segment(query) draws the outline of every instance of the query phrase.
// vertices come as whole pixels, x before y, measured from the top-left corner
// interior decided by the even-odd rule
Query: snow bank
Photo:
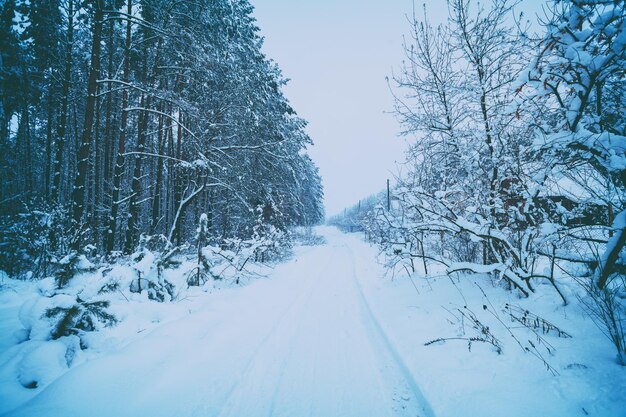
[[[18,369],[18,378],[20,383],[27,388],[35,388],[49,384],[66,371],[68,367],[66,358],[67,346],[63,343],[59,341],[51,341],[49,342],[40,342],[29,345],[29,350],[20,362]]]
[[[356,260],[356,273],[373,312],[410,371],[438,417],[474,416],[489,417],[583,416],[626,417],[626,371],[614,361],[614,348],[589,318],[577,300],[577,286],[562,284],[572,303],[564,308],[558,296],[548,289],[524,300],[483,275],[459,275],[453,278],[446,276],[445,267],[429,266],[430,276],[399,274],[392,276],[380,266],[373,267],[371,260],[377,256],[376,249],[365,244],[356,236],[345,237],[354,249]],[[555,332],[537,333],[554,348],[550,354],[533,332],[510,319],[505,308],[508,303],[528,310],[571,334],[572,338],[558,337]],[[473,342],[469,350],[467,338],[478,335],[469,322],[459,314],[458,309],[472,311],[477,317],[502,344],[502,354],[485,342]],[[425,346],[428,342],[442,338],[451,339]],[[533,354],[533,344],[543,359]],[[552,374],[542,359],[557,373]]]

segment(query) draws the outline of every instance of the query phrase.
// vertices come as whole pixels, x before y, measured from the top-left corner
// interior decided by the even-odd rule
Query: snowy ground
[[[0,293],[0,355],[0,414],[14,416],[403,416],[626,416],[626,370],[614,363],[612,348],[590,321],[585,318],[576,303],[562,308],[555,299],[518,300],[516,296],[490,284],[484,277],[466,276],[455,282],[446,277],[383,277],[384,268],[376,263],[376,251],[356,235],[344,235],[332,229],[323,229],[327,245],[297,248],[292,260],[275,268],[269,277],[244,287],[197,293],[176,303],[143,303],[140,312],[114,305],[123,320],[118,326],[101,331],[69,369],[63,364],[61,346],[49,341],[25,347],[17,310],[33,285],[8,283]],[[555,348],[552,354],[542,351],[541,343],[534,343],[557,375],[548,371],[542,361],[522,349],[505,327],[505,323],[524,347],[536,336],[526,328],[516,328],[500,309],[506,302],[528,308],[574,336],[568,340],[549,333],[542,336]],[[470,352],[466,341],[454,340],[424,346],[430,339],[472,336],[472,327],[466,323],[463,331],[454,316],[455,309],[466,306],[491,327],[491,332],[502,341],[502,355],[485,343],[474,343]],[[49,364],[39,388],[23,388],[17,377],[30,364]],[[486,301],[476,282],[480,285],[490,299]],[[501,323],[490,311],[500,314]]]

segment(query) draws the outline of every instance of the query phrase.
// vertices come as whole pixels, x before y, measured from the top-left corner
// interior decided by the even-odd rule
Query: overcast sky
[[[286,95],[299,115],[309,121],[308,132],[315,144],[309,152],[320,169],[324,186],[327,215],[333,215],[362,198],[383,189],[387,178],[392,178],[398,171],[398,162],[403,162],[407,139],[397,137],[400,127],[391,113],[393,102],[385,77],[391,75],[393,69],[398,69],[402,60],[402,36],[409,31],[406,15],[412,13],[413,0],[323,0],[305,1],[283,0],[252,0],[261,33],[265,38],[264,49],[268,56],[279,64],[285,77],[291,80],[285,90]],[[428,12],[433,21],[442,21],[448,14],[445,0],[427,0]],[[537,3],[541,0],[524,0],[523,4]]]

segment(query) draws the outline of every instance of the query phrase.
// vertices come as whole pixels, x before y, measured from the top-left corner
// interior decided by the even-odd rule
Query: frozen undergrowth
[[[100,415],[247,415],[328,415],[329,409],[348,415],[524,416],[624,416],[626,373],[615,362],[612,349],[577,301],[562,307],[556,294],[546,289],[525,300],[491,282],[487,276],[458,274],[451,278],[432,269],[429,276],[385,275],[384,267],[375,262],[377,250],[354,235],[347,236],[325,229],[326,246],[297,247],[291,261],[266,269],[268,276],[240,290],[228,280],[212,281],[201,287],[189,287],[176,294],[176,302],[160,303],[149,299],[146,292],[112,291],[105,295],[118,324],[95,331],[48,340],[44,335],[49,329],[37,318],[53,282],[26,283],[4,279],[0,299],[0,331],[7,336],[0,341],[0,414],[61,416]],[[102,270],[78,276],[65,291],[84,294],[99,288]],[[194,258],[163,275],[173,282],[184,283],[184,272],[196,265]],[[129,265],[117,265],[105,275],[118,277],[127,289],[132,272]],[[563,287],[573,301],[578,287]],[[486,343],[485,327],[498,344]],[[20,308],[25,296],[33,298]],[[36,380],[38,387],[26,388]]]
[[[623,367],[617,364],[612,347],[588,315],[576,296],[582,289],[576,284],[564,285],[564,290],[572,303],[564,307],[558,295],[544,282],[545,288],[528,298],[522,298],[484,275],[458,273],[448,277],[444,269],[432,265],[427,276],[417,272],[409,278],[404,272],[393,277],[388,272],[385,279],[371,278],[364,287],[374,312],[415,375],[425,396],[438,416],[622,416],[626,415],[626,374]],[[361,276],[374,275],[367,272],[367,259],[377,255],[376,247],[363,248],[362,244],[354,242],[362,247],[357,258],[357,271]],[[490,340],[472,320],[473,315],[497,341],[499,347],[482,340],[470,341],[471,338]],[[377,273],[385,274],[381,267]]]
[[[73,253],[60,260],[55,275],[36,281],[16,281],[3,274],[0,284],[0,330],[4,336],[0,345],[0,412],[6,411],[36,395],[69,370],[89,361],[112,353],[140,338],[161,324],[176,320],[193,312],[205,298],[221,290],[247,285],[255,279],[266,278],[278,260],[289,259],[290,247],[258,239],[247,241],[228,241],[227,249],[214,246],[204,246],[201,251],[203,261],[201,266],[197,253],[189,248],[175,248],[159,251],[148,250],[148,242],[144,242],[136,252],[128,257],[120,256],[112,263],[102,262],[97,266],[84,255]],[[256,260],[259,253],[266,253],[263,263]],[[201,271],[203,279],[199,281],[194,279]]]

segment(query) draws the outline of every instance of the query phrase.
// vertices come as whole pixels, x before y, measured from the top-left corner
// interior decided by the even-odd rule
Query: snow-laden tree
[[[17,216],[36,207],[46,211],[59,208],[72,214],[73,225],[67,238],[75,249],[93,243],[100,253],[134,252],[142,234],[164,236],[173,246],[193,241],[200,214],[207,213],[207,240],[213,245],[225,239],[251,237],[257,224],[257,207],[273,207],[281,216],[266,217],[277,228],[316,223],[322,218],[320,177],[305,149],[312,143],[305,131],[306,122],[299,118],[281,91],[286,82],[277,66],[261,52],[262,40],[249,1],[102,0],[90,2],[67,0],[36,2],[13,0],[2,3],[2,100],[1,127],[3,132],[1,163],[0,209],[3,215]],[[17,223],[12,217],[5,223]]]
[[[528,174],[522,152],[528,144],[528,129],[512,108],[514,103],[513,83],[526,62],[524,57],[530,52],[528,41],[514,24],[512,11],[515,2],[495,0],[484,5],[464,0],[450,1],[450,19],[447,24],[433,27],[425,14],[421,19],[414,14],[411,26],[411,40],[405,43],[406,60],[396,80],[396,111],[407,133],[417,137],[408,155],[410,171],[401,181],[395,193],[395,204],[391,212],[384,211],[373,219],[371,235],[380,237],[390,251],[411,259],[418,256],[424,258],[424,239],[429,240],[433,252],[430,256],[455,271],[454,263],[462,262],[465,270],[497,272],[526,296],[533,288],[530,279],[537,276],[532,269],[533,259],[525,247],[535,234],[536,228],[520,233],[524,219],[519,210],[522,189],[521,183]],[[384,236],[385,227],[392,231],[393,237]],[[398,248],[403,244],[408,248],[405,254]]]
[[[530,68],[524,72],[519,89],[525,99],[524,106],[536,106],[543,109],[545,115],[537,126],[539,136],[534,145],[551,163],[540,186],[568,181],[574,186],[567,196],[580,205],[602,206],[604,213],[601,226],[613,228],[610,239],[594,270],[596,285],[602,289],[616,267],[619,254],[626,242],[626,215],[624,201],[626,186],[626,126],[624,118],[626,91],[624,77],[626,73],[626,12],[624,3],[609,1],[559,1],[552,4],[553,16],[546,26],[548,32],[542,41],[540,51]]]
[[[561,0],[550,2],[543,36],[535,41],[520,31],[521,21],[512,14],[514,2],[494,0],[482,5],[465,0],[449,0],[449,23],[435,28],[426,19],[413,18],[412,39],[405,44],[406,60],[396,80],[396,110],[405,132],[416,137],[408,156],[409,172],[399,179],[390,206],[378,205],[365,218],[364,225],[369,236],[379,244],[393,264],[412,272],[421,264],[427,274],[429,262],[444,264],[448,273],[466,271],[492,274],[526,297],[531,295],[542,281],[550,284],[566,304],[570,300],[559,286],[565,279],[583,284],[583,300],[616,347],[619,361],[623,363],[626,343],[624,327],[624,248],[626,241],[626,146],[624,115],[626,28],[624,2]]]
[[[626,315],[623,255],[626,242],[626,134],[624,99],[626,95],[626,5],[621,1],[554,1],[551,5],[552,16],[545,24],[547,33],[542,40],[535,60],[522,75],[518,89],[521,98],[520,109],[541,109],[542,115],[536,126],[535,150],[549,163],[533,185],[534,197],[558,192],[568,204],[554,234],[558,237],[558,245],[568,252],[559,256],[562,261],[583,265],[584,269],[568,267],[566,271],[581,280],[588,290],[588,306],[615,345],[620,363],[626,363],[626,330],[623,325]]]

